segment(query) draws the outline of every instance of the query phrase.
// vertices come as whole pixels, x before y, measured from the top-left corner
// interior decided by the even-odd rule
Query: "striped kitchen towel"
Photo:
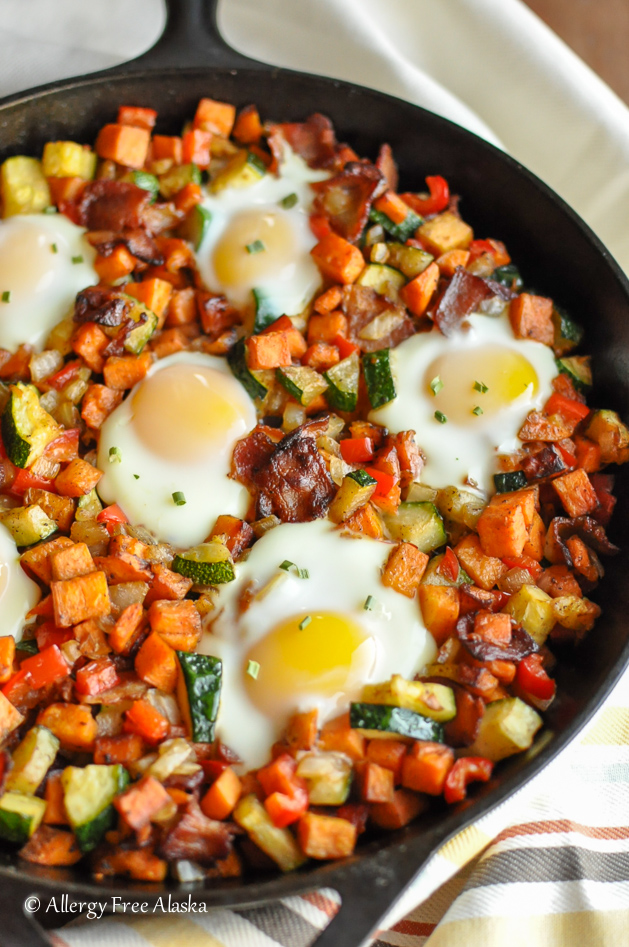
[[[377,947],[578,947],[628,947],[629,939],[629,672],[582,735],[526,787],[474,824],[455,836],[433,857],[400,904],[394,907],[373,944]],[[220,910],[198,915],[157,914],[132,919],[125,915],[101,920],[79,919],[55,933],[56,947],[309,947],[339,908],[337,893],[326,890],[243,911]],[[360,947],[356,943],[338,947]]]

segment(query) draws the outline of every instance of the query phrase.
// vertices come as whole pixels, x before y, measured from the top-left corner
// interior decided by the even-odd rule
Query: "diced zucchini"
[[[46,811],[46,803],[43,799],[30,795],[26,795],[19,792],[8,791],[0,799],[0,838],[23,845],[34,833],[40,824]]]
[[[513,264],[506,264],[495,269],[491,275],[492,280],[506,286],[516,292],[520,292],[523,287],[523,281],[517,267]]]
[[[363,372],[370,404],[374,409],[390,402],[396,397],[396,390],[390,362],[390,349],[382,349],[377,351],[363,354],[362,359]]]
[[[606,409],[601,409],[594,413],[585,432],[586,436],[597,443],[601,449],[601,460],[603,464],[611,463],[622,464],[629,460],[629,431],[616,412]]]
[[[421,274],[429,265],[434,260],[434,256],[428,252],[415,247],[409,247],[401,243],[392,242],[387,244],[388,256],[386,262],[392,267],[399,271],[409,280],[410,280]]]
[[[240,799],[233,813],[233,818],[236,823],[247,832],[253,842],[275,862],[281,870],[286,872],[294,870],[304,863],[306,859],[291,832],[286,828],[277,828],[273,823],[265,808],[254,794],[250,794]]]
[[[373,494],[377,485],[377,481],[363,470],[358,470],[346,475],[328,511],[328,515],[332,522],[337,523],[344,522],[355,512],[366,504]]]
[[[352,762],[345,754],[334,752],[320,752],[316,753],[308,753],[300,759],[296,771],[297,775],[305,780],[307,784],[310,804],[315,805],[327,805],[336,806],[341,805],[346,801],[349,794],[352,778]]]
[[[96,847],[105,833],[116,824],[117,815],[111,801],[121,792],[129,782],[129,774],[121,764],[106,765],[90,764],[83,767],[68,766],[62,773],[61,781],[64,792],[64,804],[68,819],[75,833],[79,847],[83,853],[88,852]]]
[[[201,173],[199,168],[195,163],[190,163],[174,167],[165,173],[159,176],[159,190],[162,196],[167,200],[176,194],[186,185],[192,183],[201,185]]]
[[[453,690],[445,685],[406,680],[401,675],[397,674],[392,676],[390,681],[379,684],[365,685],[362,692],[362,700],[367,703],[389,705],[408,709],[443,723],[456,717],[456,703]]]
[[[57,524],[45,514],[39,505],[35,504],[27,507],[16,507],[0,515],[0,522],[10,531],[17,546],[30,546],[48,537],[57,530]]]
[[[425,222],[419,229],[419,236],[431,252],[438,256],[452,249],[466,249],[473,239],[473,231],[470,226],[450,211],[446,211]]]
[[[95,176],[97,157],[94,152],[73,141],[50,141],[45,144],[42,159],[43,174],[47,177],[78,177],[87,180],[92,180]]]
[[[592,386],[592,371],[589,356],[572,356],[572,357],[557,358],[556,363],[560,372],[568,376],[577,390],[583,391],[587,392]]]
[[[494,474],[493,478],[495,487],[497,493],[511,492],[527,486],[528,482],[526,476],[522,470],[514,470],[516,471],[503,472]]]
[[[439,568],[444,558],[445,554],[440,554],[430,559],[421,580],[421,584],[426,585],[442,585],[454,587],[459,587],[463,585],[473,584],[472,580],[462,567],[459,567],[459,572],[456,581],[451,580],[448,576],[443,574]]]
[[[357,405],[358,395],[360,364],[358,354],[354,352],[324,373],[324,377],[329,385],[326,394],[326,398],[331,408],[338,411],[351,412],[355,410]]]
[[[190,739],[194,742],[212,742],[214,738],[215,723],[218,715],[222,677],[222,662],[218,658],[198,653],[176,651],[179,664],[177,691],[178,700]]]
[[[531,746],[535,735],[543,723],[542,718],[534,709],[516,696],[492,702],[486,705],[485,714],[481,717],[476,738],[473,744],[466,749],[466,755],[485,757],[496,762],[527,749]]]
[[[172,570],[192,579],[195,585],[218,585],[234,580],[235,575],[232,557],[226,545],[218,540],[212,540],[194,547],[181,554],[176,555],[171,566]]]
[[[356,281],[360,285],[371,288],[377,293],[394,302],[398,302],[400,289],[406,284],[406,278],[399,270],[387,265],[372,263],[364,268]]]
[[[44,726],[36,725],[30,729],[12,754],[12,767],[7,778],[5,786],[6,790],[29,794],[34,794],[38,789],[55,758],[60,744],[58,738]]]
[[[2,194],[3,210],[3,218],[19,214],[31,214],[41,212],[51,205],[50,190],[40,162],[36,158],[21,156],[16,156],[6,159],[0,168],[0,189]]]
[[[26,654],[30,655],[39,654],[39,649],[35,638],[31,638],[29,639],[23,638],[18,642],[16,642],[16,649]]]
[[[368,739],[388,738],[394,733],[399,739],[408,740],[425,740],[439,742],[444,742],[443,725],[437,721],[409,709],[390,705],[359,702],[351,702],[350,707],[350,727],[354,729],[360,729]]]
[[[227,361],[232,372],[237,379],[243,386],[249,395],[254,400],[258,399],[260,400],[264,399],[268,391],[268,389],[259,378],[260,372],[253,372],[248,368],[246,358],[246,349],[245,340],[244,338],[237,341],[235,345],[231,348],[227,356]]]
[[[1,428],[3,444],[9,458],[17,467],[24,468],[31,466],[43,453],[47,445],[61,433],[61,429],[49,413],[42,408],[39,401],[39,393],[35,385],[19,382],[10,388],[11,394],[2,415]]]
[[[156,199],[160,191],[160,182],[156,176],[145,171],[139,170],[132,170],[122,180],[135,184],[138,187],[151,193],[152,203]]]
[[[103,508],[102,504],[95,488],[90,493],[86,494],[78,499],[75,515],[76,522],[95,520]]]
[[[304,406],[308,405],[327,390],[328,384],[323,376],[315,370],[308,367],[296,366],[289,366],[276,369],[276,378],[288,393]]]
[[[179,237],[190,242],[195,250],[199,249],[209,229],[212,217],[211,213],[207,208],[197,204],[188,213],[185,219],[179,227],[177,233]]]
[[[553,347],[556,355],[561,356],[578,346],[582,339],[584,334],[583,328],[569,317],[565,311],[559,307],[555,306],[552,313],[552,320],[554,328],[554,336]]]
[[[437,499],[440,491],[425,484],[415,481],[409,485],[405,499],[411,502],[423,502],[425,501],[437,503]]]
[[[423,219],[417,214],[409,208],[407,215],[401,223],[396,223],[392,220],[384,213],[372,207],[370,211],[369,218],[372,222],[378,224],[390,235],[397,241],[403,243],[412,236],[415,232],[423,223]]]
[[[131,330],[127,335],[124,342],[124,350],[131,354],[139,355],[157,328],[158,318],[145,304],[125,294],[120,294],[124,300],[132,305],[127,315],[133,322],[137,323],[137,327]]]
[[[252,293],[254,300],[255,317],[253,333],[258,334],[274,322],[281,314],[274,303],[263,289],[253,288]]]
[[[385,520],[390,536],[394,540],[411,543],[417,546],[420,551],[427,553],[445,544],[447,539],[443,518],[433,503],[427,502],[410,502],[406,501],[401,503],[396,514],[388,515]]]
[[[481,514],[486,505],[484,500],[475,493],[452,486],[448,486],[438,491],[435,503],[447,524],[461,524],[471,530],[475,530]],[[410,496],[406,499],[416,499]]]
[[[523,585],[518,591],[511,596],[504,610],[531,636],[538,645],[543,645],[556,621],[553,610],[553,599],[546,593],[535,585]]]
[[[266,167],[257,156],[246,150],[240,150],[231,158],[227,164],[212,180],[208,189],[214,194],[218,193],[227,187],[238,188],[246,188],[260,181],[266,175]]]

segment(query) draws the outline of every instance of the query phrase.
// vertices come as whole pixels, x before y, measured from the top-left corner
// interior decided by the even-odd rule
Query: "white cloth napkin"
[[[239,51],[267,62],[360,83],[425,106],[501,146],[553,187],[594,229],[628,273],[629,264],[629,110],[602,81],[518,0],[277,0],[222,0],[218,19],[225,38]],[[0,96],[60,78],[102,69],[140,54],[152,45],[163,28],[165,13],[159,0],[27,0],[2,0],[0,24]],[[436,861],[385,922],[391,925],[453,872]],[[569,783],[574,774],[569,753],[552,767],[554,785]],[[550,771],[523,791],[531,805],[543,795]],[[522,810],[522,792],[487,820],[508,825],[505,807]],[[629,704],[629,679],[624,679],[608,707]],[[489,824],[480,826],[489,840],[493,832]]]

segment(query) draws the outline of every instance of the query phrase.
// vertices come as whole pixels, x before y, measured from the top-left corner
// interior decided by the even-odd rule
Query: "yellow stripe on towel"
[[[611,706],[604,709],[595,724],[585,734],[580,742],[584,745],[603,745],[613,746],[629,744],[629,707],[615,707]]]
[[[158,914],[150,917],[127,919],[128,926],[144,938],[153,947],[197,947],[224,947],[223,943],[204,930],[191,919],[170,914],[166,915]]]

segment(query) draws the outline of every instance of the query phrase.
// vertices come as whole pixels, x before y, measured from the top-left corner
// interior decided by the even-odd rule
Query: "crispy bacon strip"
[[[512,635],[510,643],[503,646],[497,645],[474,634],[475,613],[469,613],[458,619],[456,626],[456,635],[475,660],[484,661],[502,660],[518,662],[531,653],[539,651],[539,647],[532,637],[519,625],[512,621]]]
[[[360,238],[368,218],[372,201],[386,189],[386,181],[383,174],[372,164],[364,162],[349,161],[339,174],[311,185],[317,194],[313,206],[315,212],[327,218],[334,232],[350,242],[355,242]]]
[[[560,453],[553,443],[545,445],[539,450],[534,453],[525,456],[521,462],[521,468],[524,472],[529,482],[543,479],[554,475],[566,470],[567,466]]]
[[[98,285],[89,287],[78,293],[75,302],[74,321],[81,324],[87,322],[94,322],[100,325],[111,327],[122,325],[130,305],[123,299],[114,287],[102,286]]]
[[[434,321],[442,333],[447,336],[452,335],[466,317],[476,311],[484,300],[497,296],[503,299],[509,299],[514,295],[508,288],[494,281],[477,276],[469,272],[462,267],[457,267],[451,280],[441,297],[434,313]]]
[[[93,231],[86,234],[87,241],[97,249],[102,256],[110,256],[117,245],[124,245],[132,255],[150,265],[159,266],[164,262],[164,258],[153,241],[143,229],[135,229],[117,233],[112,231]]]
[[[188,859],[204,864],[212,863],[216,858],[223,858],[230,852],[234,826],[207,818],[202,812],[196,801],[193,797],[188,804],[181,819],[167,834],[160,847],[160,854],[168,860]]]
[[[387,143],[382,143],[378,156],[375,163],[376,167],[380,170],[386,180],[387,188],[395,192],[397,191],[399,178],[397,165],[393,157],[392,149]]]
[[[80,223],[92,231],[110,231],[118,233],[124,230],[133,230],[143,227],[143,211],[149,206],[150,196],[149,192],[129,182],[103,179],[88,183],[82,192],[77,205],[77,215]]]
[[[283,138],[296,153],[302,157],[311,168],[334,168],[337,152],[337,144],[333,125],[327,117],[319,113],[315,113],[302,123],[284,123],[271,126],[267,139],[270,148],[276,160],[280,160],[282,155],[281,142]]]
[[[415,333],[415,326],[403,308],[395,305],[371,288],[355,284],[345,288],[343,297],[342,308],[348,320],[348,337],[365,352],[370,352],[385,348],[393,348]],[[372,340],[360,338],[360,331],[375,318],[388,311],[400,313],[400,320],[392,331],[383,337]]]
[[[571,536],[577,536],[582,539],[585,544],[599,554],[614,555],[619,552],[618,547],[611,543],[607,537],[604,529],[594,518],[587,516],[581,516],[573,519],[558,517],[552,519],[547,532],[544,553],[546,559],[555,564],[565,563],[569,568],[573,568],[572,557],[566,543]]]

